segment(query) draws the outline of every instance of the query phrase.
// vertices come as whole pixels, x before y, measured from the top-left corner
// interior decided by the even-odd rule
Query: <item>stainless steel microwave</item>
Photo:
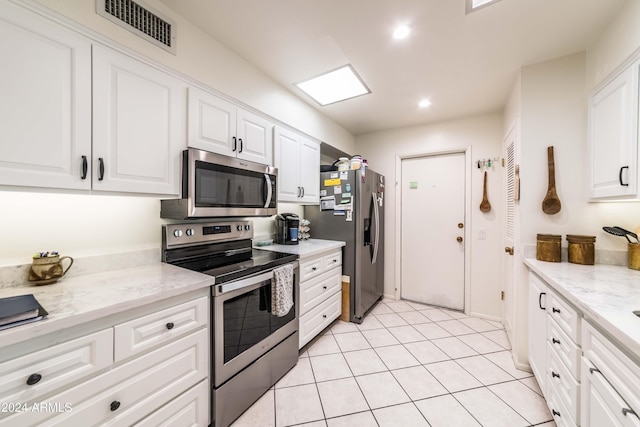
[[[161,218],[184,219],[223,217],[269,216],[276,214],[277,206],[277,168],[196,149],[191,148],[183,152],[182,167],[182,199],[161,200]]]

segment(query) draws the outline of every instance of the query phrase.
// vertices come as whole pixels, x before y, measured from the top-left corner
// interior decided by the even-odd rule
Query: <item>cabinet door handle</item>
[[[317,267],[312,267],[312,271],[316,271],[317,269]]]
[[[240,138],[238,139],[239,143],[239,153],[242,153],[243,151],[243,140]]]
[[[560,341],[555,338],[552,338],[552,343],[555,344],[560,344]]]
[[[596,368],[589,368],[590,375],[591,374],[595,373],[593,372],[601,373],[601,371]]]
[[[559,416],[560,418],[561,414],[554,409],[552,411],[553,416]]]
[[[165,325],[166,327],[166,329],[170,330],[174,328],[174,326],[175,326],[173,322],[170,322]]]
[[[552,372],[552,377],[553,379],[555,377],[560,378],[560,375],[553,371]]]
[[[325,314],[323,314],[322,317],[325,318],[328,316]]]
[[[88,171],[88,167],[87,156],[83,155],[82,157],[81,155],[82,161],[82,173],[81,178],[82,180],[86,179]]]
[[[111,411],[115,411],[120,407],[121,403],[118,401],[112,401],[110,405],[110,409]]]
[[[104,179],[105,166],[104,165],[104,160],[103,158],[99,158],[99,171],[98,180],[101,181]]]
[[[323,286],[323,289],[326,290],[327,288],[327,286]]]
[[[297,197],[301,197],[301,187],[297,187]]]
[[[37,384],[42,378],[43,377],[39,374],[36,373],[29,376],[26,382],[26,384],[30,386],[33,385]]]
[[[629,183],[623,183],[622,178],[622,174],[624,169],[625,169],[629,170],[629,166],[622,166],[619,171],[619,182],[621,186],[629,186]]]
[[[554,313],[560,313],[561,311],[561,310],[554,307],[552,309],[553,314]]]
[[[540,294],[539,292],[539,308],[542,310],[546,310],[546,308],[544,307],[542,307],[541,302],[542,296],[545,295],[546,297],[546,293],[545,292],[541,292]]]
[[[235,152],[237,148],[237,139],[234,135],[234,137],[232,137],[232,151]]]
[[[301,192],[301,197],[304,197],[305,192],[304,187],[301,187],[302,193]]]
[[[626,416],[628,414],[636,415],[637,417],[637,413],[633,410],[629,408],[622,408],[622,412],[623,416]]]

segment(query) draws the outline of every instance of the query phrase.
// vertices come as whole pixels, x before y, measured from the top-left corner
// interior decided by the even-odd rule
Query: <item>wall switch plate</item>
[[[477,234],[477,238],[480,240],[485,240],[486,238],[486,229],[479,229]]]

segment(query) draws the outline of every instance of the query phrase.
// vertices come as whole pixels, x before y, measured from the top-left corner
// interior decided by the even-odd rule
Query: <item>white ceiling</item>
[[[585,50],[619,10],[625,0],[503,0],[470,14],[465,15],[465,0],[209,0],[205,1],[161,0],[166,5],[262,70],[284,86],[355,135],[380,130],[502,110],[518,70],[521,66]],[[371,90],[371,94],[324,107],[319,106],[293,84],[348,63],[352,64]],[[391,37],[394,26],[401,23],[409,24],[413,31],[408,39],[397,41]],[[416,105],[421,98],[430,98],[433,106],[420,110]]]

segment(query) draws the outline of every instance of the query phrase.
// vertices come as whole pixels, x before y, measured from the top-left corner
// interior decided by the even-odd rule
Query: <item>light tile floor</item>
[[[360,427],[415,426],[447,427],[490,426],[555,426],[535,379],[530,373],[518,370],[513,366],[508,338],[501,324],[452,311],[405,301],[382,300],[360,325],[339,321],[335,322],[301,351],[298,364],[234,423],[233,427],[293,426],[318,427],[356,426]]]

